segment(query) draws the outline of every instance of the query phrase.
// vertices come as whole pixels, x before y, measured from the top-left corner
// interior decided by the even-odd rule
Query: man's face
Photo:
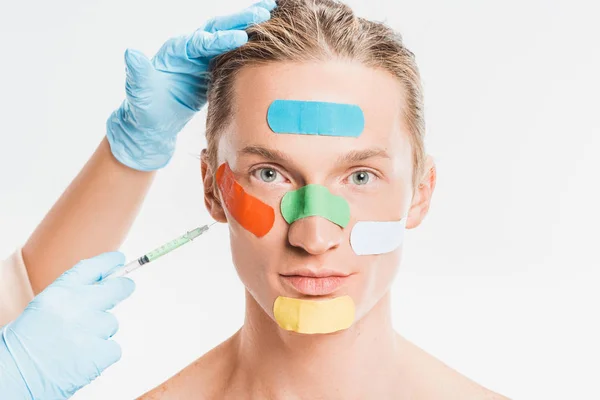
[[[206,202],[212,204],[210,211],[215,219],[226,219],[229,224],[233,262],[244,285],[259,305],[273,318],[273,303],[278,296],[305,299],[321,300],[350,295],[356,306],[356,320],[362,318],[388,291],[400,263],[402,247],[385,254],[357,256],[350,244],[350,232],[357,221],[398,221],[408,215],[407,227],[415,227],[420,221],[410,216],[412,193],[412,150],[402,113],[405,106],[402,85],[390,73],[342,61],[305,64],[279,63],[243,68],[235,78],[232,123],[225,129],[218,145],[217,165],[228,164],[235,180],[247,194],[273,208],[275,217],[272,227],[264,236],[258,237],[242,226],[224,205],[222,192]],[[274,133],[267,122],[267,112],[272,102],[278,99],[340,103],[359,105],[364,115],[364,129],[359,137],[343,137]],[[334,195],[343,197],[350,207],[350,223],[342,227],[321,216],[306,217],[289,223],[283,218],[280,206],[283,195],[311,184],[323,185]],[[310,273],[346,276],[327,280],[301,277]]]

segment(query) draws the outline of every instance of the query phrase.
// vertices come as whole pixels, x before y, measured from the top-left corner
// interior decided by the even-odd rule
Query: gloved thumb
[[[125,52],[126,74],[126,87],[128,94],[142,90],[146,88],[154,69],[149,59],[140,51],[131,49],[127,49]]]
[[[92,284],[99,281],[108,275],[117,268],[125,264],[125,257],[123,253],[116,251],[112,252],[103,253],[95,257],[81,261],[61,275],[57,280],[63,282],[71,284]]]

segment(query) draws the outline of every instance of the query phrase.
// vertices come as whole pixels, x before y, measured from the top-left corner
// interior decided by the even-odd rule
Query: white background
[[[429,216],[420,227],[407,233],[404,260],[393,290],[395,324],[400,333],[462,373],[493,390],[518,399],[600,399],[599,337],[599,216],[600,133],[598,129],[600,73],[598,13],[591,1],[411,1],[349,1],[359,15],[385,21],[401,32],[408,47],[416,54],[425,86],[428,150],[437,160],[438,182]],[[211,16],[232,12],[250,3],[243,1],[58,1],[2,2],[0,12],[0,258],[20,246],[92,153],[104,135],[105,119],[124,97],[124,50],[131,46],[151,55],[171,36],[192,32]],[[208,235],[134,274],[138,287],[131,299],[115,309],[122,327],[116,337],[123,348],[123,358],[94,383],[77,393],[76,399],[132,399],[162,382],[236,331],[243,321],[243,289],[231,264],[226,225],[218,225]],[[183,130],[173,162],[160,173],[122,250],[131,259],[209,220],[203,204],[198,154],[203,146],[204,116],[203,112]]]

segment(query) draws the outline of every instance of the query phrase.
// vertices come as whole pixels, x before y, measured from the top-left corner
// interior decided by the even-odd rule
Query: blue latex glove
[[[107,136],[113,155],[122,163],[134,169],[145,171],[155,170],[164,167],[170,160],[174,152],[177,134],[206,102],[209,61],[215,56],[234,49],[246,43],[248,39],[247,33],[243,30],[253,24],[264,22],[270,18],[270,12],[276,5],[275,0],[264,0],[236,14],[211,19],[205,26],[191,35],[174,38],[165,43],[150,62],[140,51],[127,50],[125,54],[126,70],[126,100],[107,120]]]
[[[122,252],[110,252],[80,262],[62,275],[31,301],[23,313],[14,321],[1,328],[0,333],[0,398],[9,400],[28,399],[66,399],[100,375],[102,371],[120,359],[121,355],[120,345],[110,339],[118,330],[118,323],[115,317],[107,311],[126,298],[133,292],[135,285],[131,279],[122,277],[101,280],[125,262]]]

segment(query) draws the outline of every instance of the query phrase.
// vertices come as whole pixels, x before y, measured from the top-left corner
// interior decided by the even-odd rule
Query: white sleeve
[[[32,300],[34,296],[23,259],[21,249],[17,249],[8,259],[0,262],[0,327],[13,320],[20,315],[30,301]]]

